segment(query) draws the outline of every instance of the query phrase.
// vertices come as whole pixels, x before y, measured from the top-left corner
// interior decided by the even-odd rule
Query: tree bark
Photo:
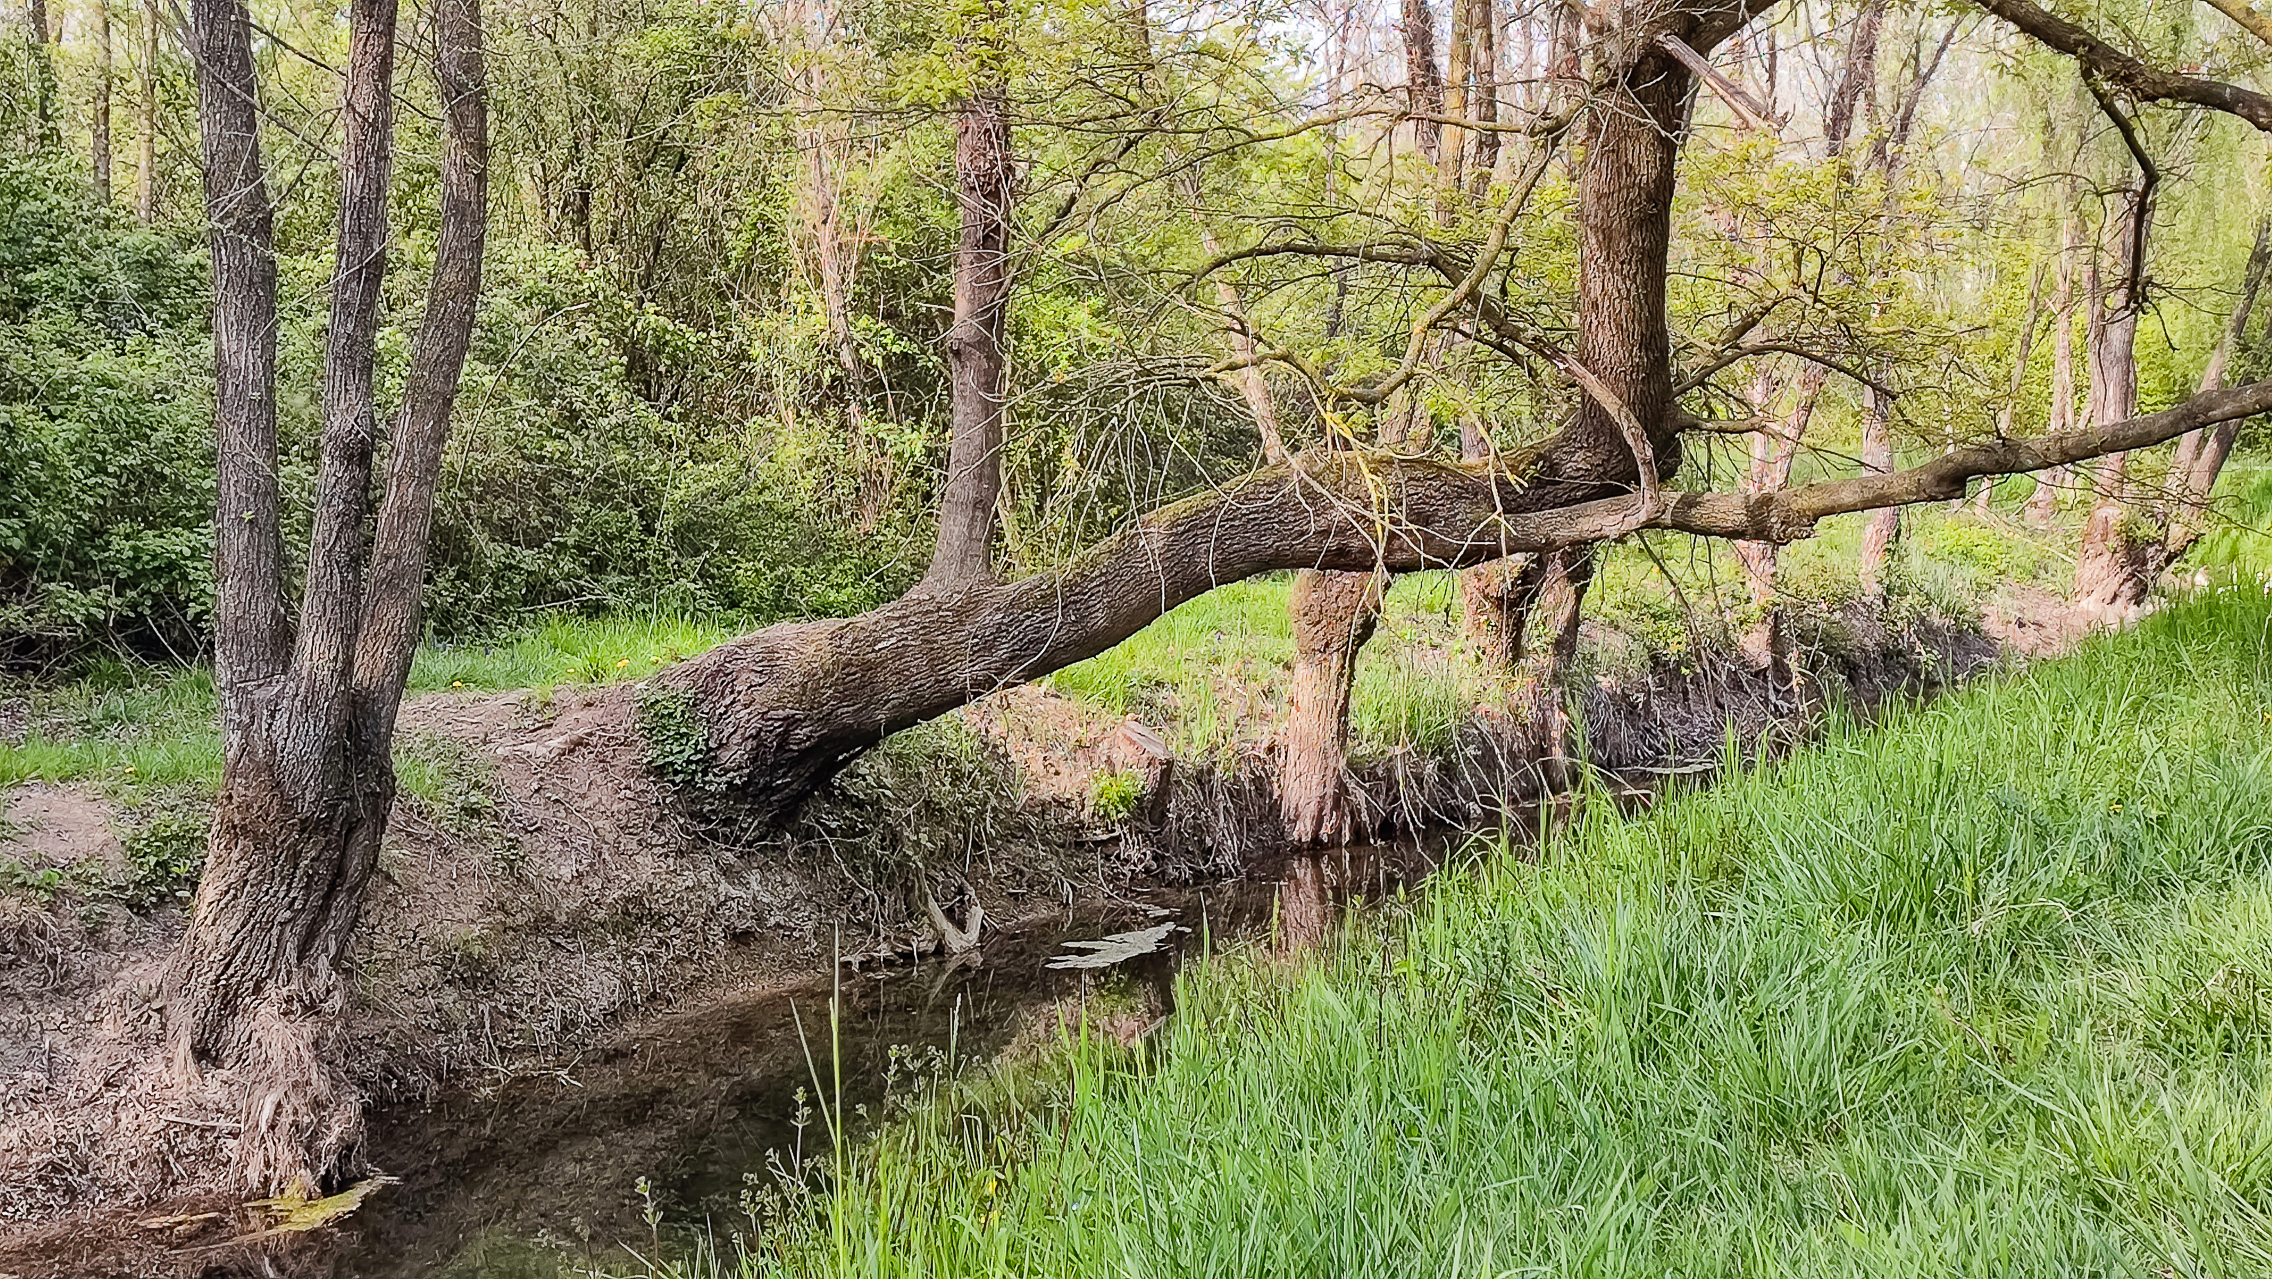
[[[157,80],[161,22],[157,0],[143,0],[142,59],[137,112],[138,162],[136,176],[136,216],[145,227],[154,223],[156,215]]]
[[[114,74],[114,54],[108,0],[95,0],[94,11],[97,54],[97,72],[94,86],[90,128],[93,185],[98,203],[108,206],[112,194],[112,160],[111,103]]]
[[[1547,642],[1525,660],[1518,684],[1528,697],[1526,720],[1532,735],[1541,793],[1562,795],[1576,788],[1582,767],[1564,686],[1577,651],[1584,598],[1594,576],[1596,549],[1591,544],[1557,548],[1536,558],[1538,585],[1532,610]]]
[[[1578,362],[1607,388],[1646,436],[1661,476],[1677,466],[1678,446],[1671,421],[1672,383],[1670,335],[1665,306],[1671,210],[1685,102],[1693,80],[1680,64],[1651,45],[1590,110],[1579,196]],[[1575,450],[1554,456],[1557,477],[1632,484],[1638,464],[1613,407],[1588,394],[1571,429]],[[1590,462],[1602,467],[1590,472],[1560,469]]]
[[[2075,302],[2073,271],[2077,229],[2071,217],[2064,231],[2056,265],[2056,283],[2051,306],[2053,318],[2053,356],[2048,431],[2056,434],[2072,429],[2075,423],[2073,316]],[[2026,508],[2027,520],[2038,527],[2048,527],[2055,517],[2060,495],[2070,481],[2065,468],[2053,468],[2038,475]]]
[[[1857,562],[1857,574],[1864,596],[1873,599],[1883,598],[1885,568],[1900,531],[1900,512],[1897,506],[1873,511],[1866,520]],[[1863,389],[1863,426],[1859,460],[1866,475],[1890,475],[1893,470],[1890,400],[1884,393],[1871,386]],[[1953,496],[1962,496],[1960,487]]]
[[[320,509],[305,606],[296,644],[282,609],[274,419],[275,277],[270,213],[260,175],[248,16],[241,0],[196,0],[192,12],[215,286],[216,421],[222,482],[218,512],[216,640],[224,752],[223,786],[193,914],[167,970],[167,1021],[176,1073],[194,1076],[202,1063],[226,1067],[243,1104],[242,1171],[249,1190],[310,1197],[357,1161],[361,1110],[341,1060],[350,945],[395,792],[390,735],[418,633],[416,606],[443,439],[470,335],[486,224],[486,108],[477,0],[439,0],[435,8],[436,71],[445,109],[442,208],[427,316],[415,339],[367,576],[358,578],[365,544],[362,497],[342,478],[370,478],[371,338],[383,254],[394,7],[386,0],[357,0],[352,10],[338,264],[326,375],[323,502],[353,503],[355,515]]]
[[[949,587],[992,580],[992,543],[997,525],[1007,378],[1005,342],[1011,275],[1009,236],[1014,173],[1005,97],[999,84],[974,89],[957,114],[956,166],[961,229],[954,270],[955,318],[948,340],[951,424],[948,468],[940,506],[936,548],[924,581],[928,586]]]
[[[2103,425],[2135,417],[2137,382],[2135,351],[2136,331],[2143,300],[2138,284],[2144,251],[2142,207],[2151,190],[2133,189],[2114,220],[2119,229],[2110,253],[2114,277],[2107,280],[2094,260],[2088,280],[2092,318],[2086,347],[2092,422]],[[2126,502],[2127,450],[2101,456],[2094,471],[2093,506],[2086,524],[2074,579],[2074,602],[2085,613],[2108,619],[2133,617],[2142,607],[2161,566],[2158,560],[2159,542],[2134,520]]]
[[[1407,109],[1417,116],[1441,116],[1445,103],[1445,85],[1436,60],[1434,20],[1427,0],[1402,0],[1401,25],[1405,58],[1405,86]],[[1422,155],[1431,163],[1440,162],[1442,127],[1438,121],[1423,118],[1414,120],[1415,135]]]
[[[34,80],[34,146],[40,149],[54,148],[61,142],[56,107],[56,82],[52,49],[54,39],[51,33],[50,15],[46,0],[27,0],[27,36]]]
[[[1776,429],[1753,432],[1751,439],[1751,464],[1742,490],[1750,495],[1778,492],[1788,485],[1798,449],[1805,436],[1829,372],[1825,366],[1809,363],[1801,371],[1790,411],[1782,416]],[[1740,541],[1733,543],[1751,586],[1754,605],[1762,610],[1763,625],[1773,608],[1779,549],[1775,543]],[[1754,406],[1762,416],[1772,416],[1772,396]]]
[[[1331,572],[1305,568],[1296,574],[1290,601],[1295,646],[1280,784],[1281,813],[1289,842],[1299,845],[1348,844],[1360,831],[1359,815],[1352,811],[1345,782],[1351,701],[1358,654],[1376,627],[1389,576],[1384,572]]]
[[[361,618],[360,589],[377,433],[375,395],[376,332],[388,254],[387,204],[393,165],[393,68],[397,0],[349,0],[350,37],[342,99],[337,245],[323,378],[323,424],[310,546],[294,665],[311,686],[332,689],[344,698]]]
[[[1857,17],[1844,60],[1825,113],[1824,130],[1827,149],[1833,156],[1843,152],[1852,135],[1858,108],[1866,94],[1874,90],[1880,33],[1888,0],[1866,0]]]

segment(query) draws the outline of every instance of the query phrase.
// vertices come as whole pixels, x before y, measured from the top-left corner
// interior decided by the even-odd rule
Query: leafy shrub
[[[197,330],[205,300],[200,255],[186,242],[144,229],[123,226],[95,206],[67,170],[42,160],[0,157],[0,660],[24,661],[97,637],[184,655],[196,649],[211,595],[211,528],[214,485],[204,341]]]

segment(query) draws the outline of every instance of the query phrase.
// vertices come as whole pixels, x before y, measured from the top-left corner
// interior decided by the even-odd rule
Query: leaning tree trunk
[[[194,911],[166,973],[166,1013],[177,1075],[224,1068],[244,1107],[239,1149],[248,1188],[308,1196],[356,1163],[361,1109],[345,1070],[343,1029],[351,940],[394,796],[390,736],[418,634],[417,607],[442,448],[471,331],[486,224],[486,110],[476,0],[440,0],[435,9],[435,62],[446,113],[441,212],[427,314],[413,344],[393,436],[384,502],[373,521],[367,505],[376,435],[372,399],[377,307],[385,263],[395,6],[392,0],[353,0],[341,155],[341,204],[315,523],[298,633],[283,613],[274,397],[276,282],[270,212],[260,170],[249,16],[241,0],[198,0],[191,12],[213,263],[218,457],[216,660],[224,751],[223,783]]]
[[[1375,629],[1388,579],[1386,572],[1329,572],[1306,568],[1296,574],[1290,600],[1295,646],[1288,711],[1283,733],[1284,757],[1280,780],[1281,815],[1291,844],[1348,844],[1361,830],[1346,782],[1351,703],[1358,653]]]

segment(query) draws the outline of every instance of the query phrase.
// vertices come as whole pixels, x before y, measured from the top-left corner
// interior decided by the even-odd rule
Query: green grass
[[[1167,729],[1180,757],[1217,757],[1240,743],[1266,738],[1282,722],[1294,647],[1288,610],[1291,576],[1276,575],[1227,585],[1182,605],[1117,647],[1048,677],[1052,689],[1118,714],[1135,714]],[[1450,573],[1426,572],[1400,576],[1389,592],[1375,637],[1365,648],[1352,696],[1352,754],[1361,759],[1400,749],[1444,748],[1478,702],[1496,696],[1480,667],[1458,644],[1458,580]]]
[[[1867,730],[1844,724],[1781,763],[1666,802],[1630,822],[1597,804],[1530,858],[1487,848],[1412,903],[1359,920],[1337,945],[1297,968],[1234,952],[1186,973],[1169,1028],[1141,1055],[1075,1034],[1042,1056],[953,1083],[834,1169],[834,1187],[757,1214],[741,1253],[727,1240],[680,1270],[765,1275],[1762,1275],[2263,1275],[2272,1264],[2272,596],[2251,589],[2203,596],[2059,662],[1985,683]]]
[[[0,697],[18,696],[28,703],[30,725],[20,745],[0,741],[0,787],[27,780],[92,781],[118,787],[217,786],[221,767],[216,691],[210,669],[104,664],[72,682],[0,688]],[[414,662],[408,693],[549,689],[561,683],[604,683],[643,677],[668,662],[703,652],[734,633],[732,627],[699,618],[628,617],[550,619],[517,636],[492,642],[422,645]],[[412,794],[444,788],[431,760],[413,755],[398,760]]]
[[[508,639],[486,642],[428,644],[419,650],[410,676],[409,691],[543,689],[562,683],[605,683],[644,677],[666,663],[699,654],[739,632],[736,627],[710,619],[655,615],[590,618],[567,616],[552,618]]]

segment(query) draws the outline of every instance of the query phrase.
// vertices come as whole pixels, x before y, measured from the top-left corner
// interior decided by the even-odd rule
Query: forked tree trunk
[[[1000,486],[1007,375],[1005,340],[1012,272],[1009,239],[1014,174],[1005,96],[998,83],[975,88],[957,114],[956,170],[961,229],[954,270],[955,321],[948,337],[951,424],[947,473],[940,503],[936,548],[925,579],[926,587],[948,587],[990,580]]]
[[[240,1090],[242,1171],[249,1188],[308,1196],[354,1164],[361,1131],[359,1102],[346,1078],[341,1027],[352,937],[395,793],[390,736],[418,633],[417,607],[443,442],[470,336],[486,225],[486,115],[479,18],[474,0],[440,0],[435,9],[436,71],[445,107],[442,207],[427,314],[413,344],[390,455],[385,497],[373,523],[366,504],[375,439],[372,368],[391,150],[392,0],[356,0],[351,9],[340,218],[315,529],[298,632],[284,615],[274,396],[276,281],[270,211],[260,169],[249,18],[242,0],[198,0],[191,11],[213,264],[220,496],[217,514],[216,660],[224,750],[223,784],[194,912],[167,971],[167,1016],[177,1073],[223,1066]]]
[[[1304,568],[1295,575],[1290,601],[1295,647],[1287,716],[1283,732],[1284,756],[1280,779],[1281,814],[1290,843],[1322,845],[1346,844],[1358,833],[1359,819],[1350,802],[1346,780],[1351,701],[1358,654],[1375,629],[1388,579],[1384,572],[1331,572]]]

